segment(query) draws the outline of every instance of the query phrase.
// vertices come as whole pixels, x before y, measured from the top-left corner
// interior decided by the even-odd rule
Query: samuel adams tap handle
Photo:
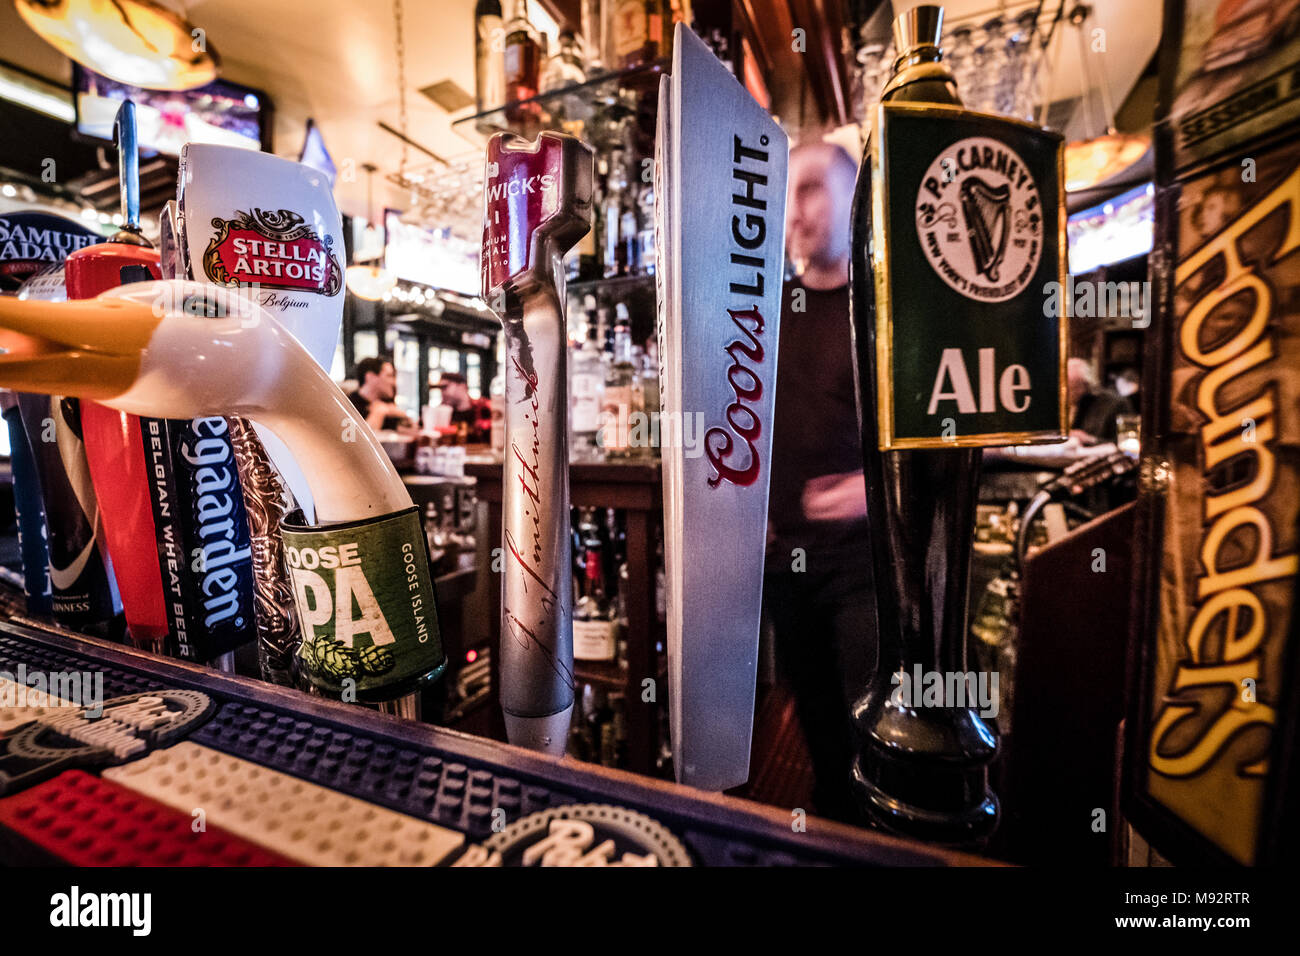
[[[500,649],[501,699],[509,742],[558,755],[564,754],[573,702],[572,612],[567,431],[566,331],[561,257],[591,228],[593,153],[574,137],[544,132],[532,144],[503,133],[493,137],[487,146],[481,294],[503,324],[506,343],[506,444],[503,483],[503,575]]]

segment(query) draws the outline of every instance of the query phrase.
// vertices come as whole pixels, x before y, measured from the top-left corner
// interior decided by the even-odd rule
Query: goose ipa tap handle
[[[501,699],[509,742],[560,756],[564,753],[573,703],[572,601],[567,432],[566,332],[562,256],[590,229],[594,160],[590,149],[573,137],[546,132],[530,143],[504,133],[494,136],[487,145],[481,294],[503,324],[506,343],[506,443],[503,482],[503,574],[500,647]]]

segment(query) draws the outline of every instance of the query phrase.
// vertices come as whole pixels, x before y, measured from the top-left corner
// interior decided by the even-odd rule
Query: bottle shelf
[[[574,661],[574,676],[579,681],[617,690],[623,690],[628,682],[628,670],[617,662]]]
[[[451,128],[472,142],[483,142],[496,132],[510,132],[531,138],[541,131],[552,130],[574,133],[571,124],[581,124],[583,130],[575,134],[598,145],[601,138],[591,121],[596,118],[602,101],[607,101],[612,112],[625,108],[618,104],[618,93],[627,90],[642,93],[653,92],[658,87],[659,76],[667,71],[671,61],[664,58],[631,69],[602,73],[583,82],[544,92],[534,97],[509,102],[454,120]]]
[[[613,294],[644,288],[653,289],[656,276],[652,273],[568,281],[565,288],[569,295],[581,297],[586,294],[598,294],[603,292]]]

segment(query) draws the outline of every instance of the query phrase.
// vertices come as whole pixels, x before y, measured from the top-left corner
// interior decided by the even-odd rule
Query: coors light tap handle
[[[655,180],[661,375],[668,674],[674,769],[680,783],[721,792],[748,780],[759,644],[782,285],[788,141],[780,127],[687,26],[677,24],[671,76],[661,81]],[[698,416],[703,418],[703,455],[686,454],[682,425]]]
[[[573,703],[572,603],[567,434],[566,333],[562,257],[589,229],[592,205],[593,161],[591,150],[573,137],[544,132],[531,144],[506,134],[495,135],[487,145],[481,294],[502,322],[506,341],[506,443],[503,482],[503,547],[504,561],[500,650],[501,699],[509,742],[558,755],[564,754]]]
[[[988,784],[988,766],[997,753],[995,682],[966,670],[966,602],[981,447],[1060,440],[1064,432],[1064,319],[1043,305],[1052,284],[1064,281],[1061,138],[1024,123],[963,110],[939,48],[943,9],[926,5],[907,12],[894,23],[898,57],[872,122],[852,209],[851,312],[879,633],[879,661],[873,681],[854,708],[862,743],[853,771],[855,793],[876,823],[918,838],[953,844],[978,843],[993,833],[999,805]]]

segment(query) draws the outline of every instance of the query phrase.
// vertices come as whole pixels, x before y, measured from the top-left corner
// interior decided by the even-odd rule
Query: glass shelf
[[[654,288],[655,276],[652,272],[631,275],[568,281],[565,289],[570,296],[581,296],[589,293],[594,294],[603,293],[616,294],[633,290],[641,287]]]
[[[527,99],[509,102],[453,121],[452,128],[470,142],[480,146],[496,132],[509,132],[531,138],[541,131],[550,130],[568,132],[601,146],[600,120],[628,112],[619,102],[619,94],[627,90],[638,94],[655,93],[660,77],[671,64],[666,58],[631,69],[600,74],[581,83],[546,92]]]

